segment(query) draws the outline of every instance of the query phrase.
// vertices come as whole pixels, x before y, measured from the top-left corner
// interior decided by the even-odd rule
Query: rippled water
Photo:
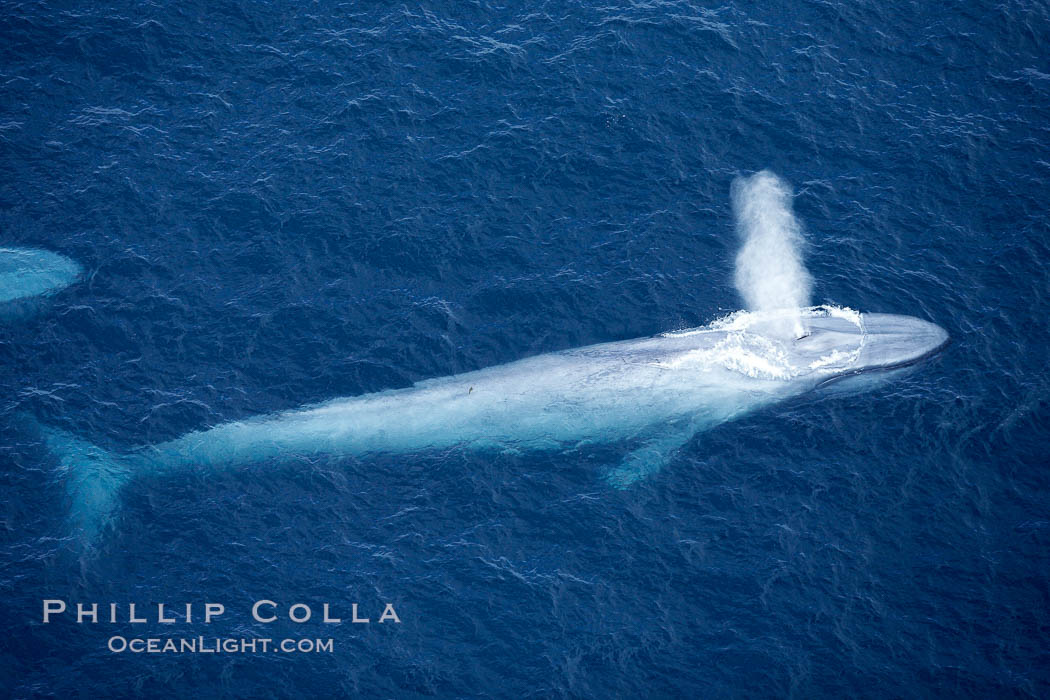
[[[80,262],[84,275],[29,316],[0,324],[0,620],[0,690],[12,695],[453,696],[1045,696],[1049,691],[1050,570],[1048,185],[1050,181],[1050,12],[1044,3],[833,2],[548,4],[190,3],[8,3],[0,31],[0,245],[50,249]],[[227,421],[506,362],[532,354],[700,325],[737,308],[730,185],[734,177],[769,167],[795,186],[794,210],[805,225],[814,302],[929,318],[952,334],[952,346],[905,376],[870,392],[807,396],[697,435],[661,473],[622,493],[597,478],[625,455],[622,445],[582,447],[569,453],[480,455],[459,451],[357,460],[320,459],[136,480],[122,493],[120,519],[88,558],[71,553],[64,476],[23,418],[29,415],[117,452]],[[212,625],[40,624],[43,598],[90,602],[223,602],[230,612]],[[146,655],[106,651],[111,635],[333,637],[333,654]],[[250,603],[262,598],[378,613],[393,601],[401,625],[253,624]]]

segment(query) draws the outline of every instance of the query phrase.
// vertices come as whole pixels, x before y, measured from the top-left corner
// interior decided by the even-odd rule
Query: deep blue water
[[[1050,8],[1043,2],[536,3],[254,3],[192,0],[178,3],[4,3],[0,35],[0,245],[40,246],[78,260],[86,276],[29,316],[0,326],[0,694],[15,696],[456,697],[1034,697],[1050,695],[1050,253],[1047,202],[1050,180]],[[626,452],[619,444],[551,454],[440,453],[353,460],[313,460],[134,480],[122,494],[119,518],[91,557],[72,554],[64,476],[22,418],[29,414],[116,452],[231,420],[506,362],[532,354],[703,324],[740,306],[731,278],[736,245],[728,192],[733,178],[768,166],[794,185],[818,301],[926,318],[946,327],[954,341],[944,353],[872,393],[801,397],[696,436],[663,472],[623,493],[606,487],[597,475]],[[40,624],[42,600],[225,603],[229,612],[213,625]],[[333,654],[146,655],[106,651],[111,635],[333,637]],[[377,612],[393,601],[402,625],[252,624],[247,609],[259,598]]]

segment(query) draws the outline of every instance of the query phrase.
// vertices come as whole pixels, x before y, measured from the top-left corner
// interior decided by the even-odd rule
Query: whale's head
[[[788,351],[794,359],[793,364],[807,367],[825,379],[877,370],[886,370],[910,365],[937,352],[948,342],[948,334],[936,324],[910,316],[875,313],[860,313],[829,307],[817,307],[805,310],[802,322],[806,333],[790,342]]]
[[[948,334],[935,324],[910,316],[857,312],[846,308],[820,306],[779,311],[740,312],[712,325],[711,329],[727,333],[725,344],[731,352],[722,353],[727,367],[770,379],[795,380],[811,380],[819,384],[835,379],[872,371],[892,369],[909,365],[935,353],[948,342]]]

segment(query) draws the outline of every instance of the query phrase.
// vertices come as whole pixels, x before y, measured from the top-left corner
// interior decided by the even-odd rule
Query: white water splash
[[[731,192],[737,229],[742,245],[736,259],[735,284],[750,311],[764,311],[805,308],[809,306],[812,280],[803,263],[801,250],[804,242],[801,228],[792,211],[790,186],[770,171],[764,170],[749,177],[734,180]],[[797,338],[806,334],[800,313],[788,315],[778,334]]]
[[[849,308],[824,305],[800,309],[777,309],[770,311],[736,311],[703,327],[663,333],[664,338],[719,333],[723,338],[716,343],[681,355],[671,360],[658,363],[662,368],[677,369],[685,366],[707,368],[720,367],[756,379],[786,381],[810,372],[839,373],[856,363],[866,343],[866,333],[861,313]],[[793,336],[785,336],[781,333],[797,322],[806,327],[825,318],[838,318],[856,327],[857,345],[833,346],[826,352],[819,344],[814,347],[798,344]]]

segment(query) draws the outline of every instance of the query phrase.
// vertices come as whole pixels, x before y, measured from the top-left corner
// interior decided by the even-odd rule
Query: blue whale
[[[62,255],[41,249],[0,247],[0,318],[13,319],[27,316],[33,312],[39,300],[51,295],[75,282],[81,276],[81,268],[76,262]]]
[[[53,293],[71,284],[81,274],[80,266],[72,260],[61,255],[45,250],[29,248],[8,248],[0,247],[0,303],[9,302],[29,297]]]
[[[592,442],[625,442],[630,449],[623,461],[604,472],[605,482],[622,489],[659,470],[694,434],[767,405],[803,394],[840,378],[912,364],[942,348],[949,336],[938,325],[908,316],[856,312],[849,309],[823,306],[779,311],[739,312],[700,328],[544,354],[472,372],[422,381],[411,387],[334,400],[281,413],[234,421],[120,454],[106,452],[63,431],[41,425],[44,440],[67,473],[73,531],[89,546],[113,517],[121,486],[131,478],[189,468],[223,469],[277,458],[326,454],[364,456],[383,453],[407,453],[460,447],[468,449],[558,450]],[[783,333],[785,320],[805,326],[803,337]]]

